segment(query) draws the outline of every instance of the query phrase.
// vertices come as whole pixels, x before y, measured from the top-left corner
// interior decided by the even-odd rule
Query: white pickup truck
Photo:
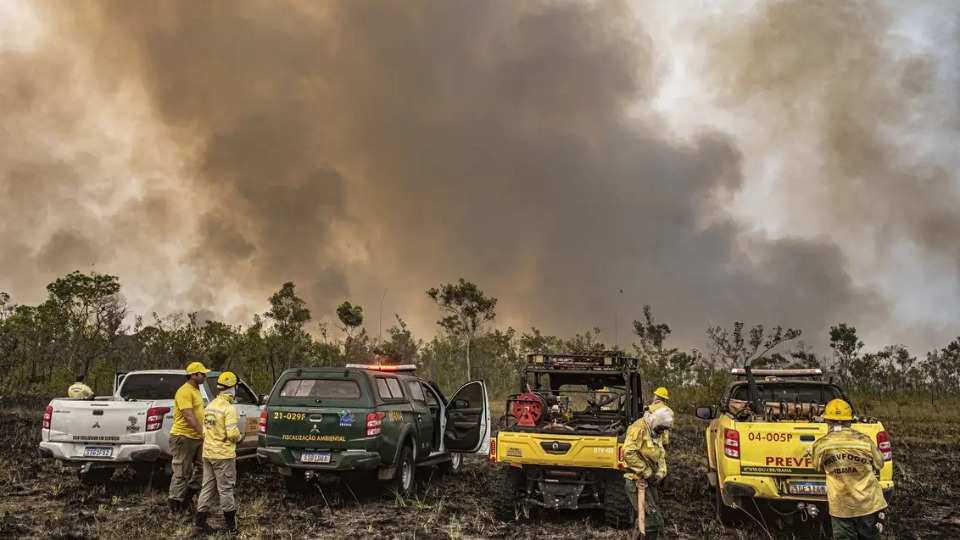
[[[43,457],[61,460],[65,466],[78,468],[78,476],[85,485],[107,482],[116,468],[133,467],[143,480],[157,479],[154,473],[161,471],[166,475],[171,475],[169,437],[173,419],[173,396],[186,379],[185,370],[150,370],[116,374],[113,396],[53,399],[44,413],[39,454]],[[266,396],[257,396],[242,380],[238,385],[235,403],[245,437],[237,447],[238,459],[255,459],[261,405],[265,403]],[[205,405],[216,395],[215,384],[219,372],[209,372],[206,383],[200,389]]]

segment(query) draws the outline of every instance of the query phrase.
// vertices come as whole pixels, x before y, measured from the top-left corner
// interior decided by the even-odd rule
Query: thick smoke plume
[[[662,96],[666,52],[650,30],[660,24],[621,2],[241,2],[118,2],[48,4],[35,14],[48,33],[32,44],[6,44],[0,51],[0,113],[15,128],[0,131],[0,189],[4,191],[0,287],[24,301],[54,275],[88,265],[118,273],[141,310],[202,309],[242,320],[285,280],[293,280],[319,314],[348,298],[375,314],[386,288],[385,314],[399,313],[427,332],[437,316],[424,293],[428,287],[464,276],[499,298],[502,322],[564,334],[600,325],[608,341],[628,342],[628,322],[649,302],[685,343],[700,345],[705,326],[743,320],[801,327],[819,343],[829,325],[843,319],[866,325],[887,323],[889,311],[877,282],[861,288],[849,269],[864,257],[845,248],[884,229],[919,242],[920,257],[947,256],[955,272],[959,245],[948,234],[958,222],[939,210],[950,197],[948,173],[930,165],[923,184],[911,164],[889,155],[881,127],[909,125],[898,96],[921,100],[934,90],[919,83],[901,88],[903,94],[839,94],[812,131],[823,137],[802,151],[836,174],[823,178],[789,175],[790,201],[838,236],[818,237],[806,230],[778,239],[761,235],[723,210],[729,198],[751,185],[748,148],[722,130],[696,126],[696,135],[681,143],[654,109]],[[769,25],[754,21],[724,30],[708,18],[692,23],[709,37],[701,43],[720,58],[703,75],[720,107],[763,109],[756,122],[785,131],[805,114],[789,105],[779,113],[775,104],[822,92],[815,79],[843,71],[870,82],[886,53],[876,44],[886,22],[849,14],[832,21],[814,2],[780,2],[768,12]],[[806,32],[817,20],[830,25],[821,33],[867,51],[858,70],[824,52],[804,60],[777,56],[794,45],[824,47]],[[892,246],[872,241],[858,247],[879,258]],[[908,80],[932,72],[919,62]],[[853,219],[845,209],[874,209]]]

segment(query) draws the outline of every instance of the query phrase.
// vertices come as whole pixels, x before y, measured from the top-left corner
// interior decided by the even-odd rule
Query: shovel
[[[637,489],[637,519],[638,529],[634,537],[634,540],[644,540],[645,536],[645,497],[646,481],[638,478],[635,482]]]

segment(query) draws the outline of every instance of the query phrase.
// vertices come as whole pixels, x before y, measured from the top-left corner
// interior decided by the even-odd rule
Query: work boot
[[[184,503],[179,500],[170,498],[172,499],[168,499],[169,510],[172,515],[178,515],[183,513],[184,507]]]
[[[191,512],[195,510],[193,496],[198,492],[192,488],[188,487],[183,497],[183,510],[187,510],[191,511]]]
[[[236,523],[236,511],[223,512],[225,525],[224,526],[224,533],[230,536],[236,536],[238,533],[238,529]]]
[[[208,512],[197,512],[195,515],[193,533],[194,537],[199,537],[205,534],[210,534],[216,531],[207,523]]]

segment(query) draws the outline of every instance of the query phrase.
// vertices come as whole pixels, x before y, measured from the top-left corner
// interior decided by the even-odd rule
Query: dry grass
[[[544,512],[510,523],[499,523],[490,516],[489,505],[494,468],[480,457],[467,461],[463,475],[449,478],[424,469],[417,495],[407,499],[376,493],[356,493],[344,488],[328,488],[308,496],[288,497],[277,477],[251,469],[242,469],[238,489],[239,519],[244,539],[352,538],[540,540],[544,538],[627,539],[630,534],[606,528],[596,514]],[[172,520],[167,515],[165,493],[135,487],[130,476],[117,475],[108,486],[85,489],[71,472],[36,456],[40,418],[38,410],[8,411],[0,415],[0,538],[85,539],[121,538],[125,540],[187,538],[191,530],[187,520]],[[875,406],[873,413],[882,418],[894,440],[898,489],[891,513],[892,539],[960,538],[960,469],[955,460],[960,443],[960,410],[954,406],[922,404],[909,408],[893,403]],[[714,519],[713,504],[704,479],[703,422],[682,414],[671,439],[669,458],[670,476],[663,492],[669,529],[662,539],[705,539],[816,538],[810,530],[796,529],[777,515],[763,515],[764,526],[756,523],[725,529]]]

